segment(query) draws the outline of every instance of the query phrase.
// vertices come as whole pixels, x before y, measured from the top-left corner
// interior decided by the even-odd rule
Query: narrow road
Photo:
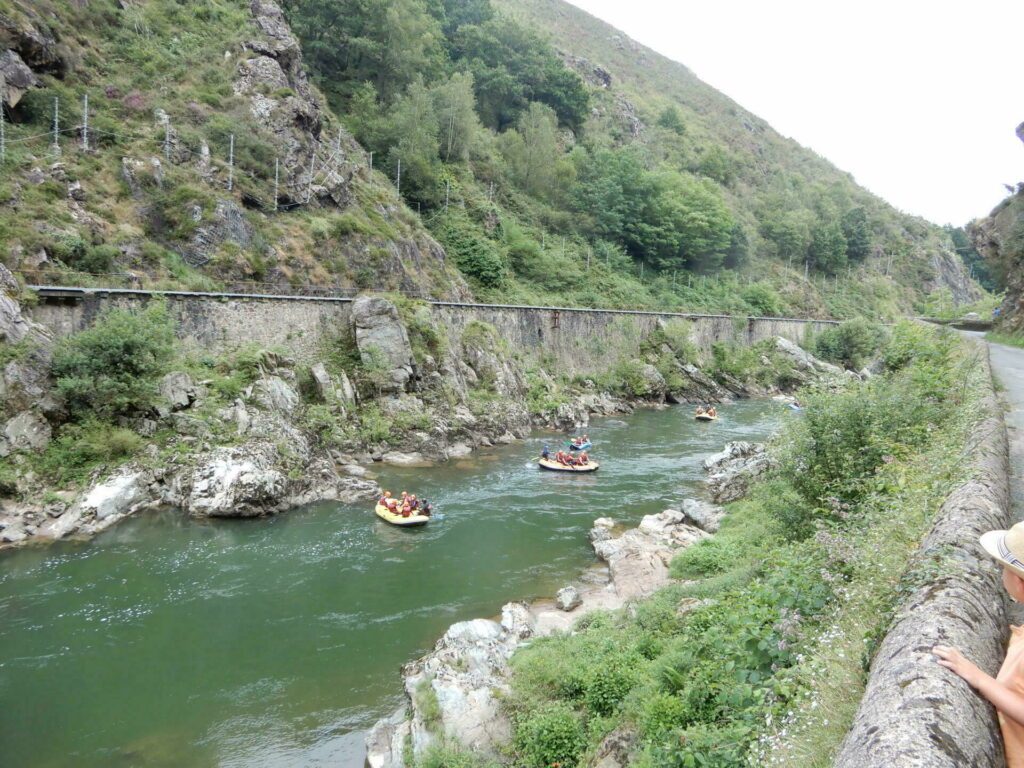
[[[1006,407],[1005,418],[1008,431],[1011,478],[1010,486],[1012,510],[1012,518],[1015,522],[1024,520],[1024,349],[989,342],[991,365],[997,382],[1001,389],[999,395]],[[983,333],[965,332],[965,335],[983,337]]]

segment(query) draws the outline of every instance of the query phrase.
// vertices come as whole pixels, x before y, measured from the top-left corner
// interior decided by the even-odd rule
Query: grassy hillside
[[[277,291],[312,284],[330,290],[376,288],[494,300],[770,314],[894,316],[935,302],[976,297],[946,233],[924,221],[900,214],[814,154],[800,147],[672,63],[563,2],[480,0],[286,0],[283,11],[266,0],[154,3],[0,0],[0,45],[23,58],[34,84],[6,90],[4,113],[7,145],[0,185],[0,259],[32,279],[89,281],[88,273],[122,273],[124,282],[211,288],[258,281]],[[52,136],[55,98],[59,107],[57,153]]]
[[[37,87],[7,91],[5,108],[6,154],[0,179],[0,259],[34,279],[89,282],[82,273],[130,273],[131,281],[209,289],[253,280],[284,288],[313,284],[345,289],[384,288],[427,291],[439,295],[467,295],[460,277],[444,264],[443,253],[385,179],[368,171],[366,153],[352,140],[306,80],[298,45],[271,4],[225,0],[140,3],[0,0],[0,51],[10,47],[26,64]],[[58,109],[56,148],[53,131],[55,105]],[[278,195],[275,206],[275,163]]]
[[[556,0],[399,2],[406,29],[374,32],[383,22],[368,5],[342,0],[292,0],[286,7],[308,53],[313,73],[357,137],[378,154],[394,177],[403,156],[408,171],[402,193],[429,213],[426,220],[473,282],[478,295],[548,302],[626,304],[747,312],[797,312],[845,316],[865,311],[890,316],[951,296],[960,302],[976,297],[947,233],[922,220],[900,214],[820,157],[775,133],[769,126],[695,78],[686,68],[634,43],[610,27],[567,4]],[[415,30],[417,46],[402,41]]]

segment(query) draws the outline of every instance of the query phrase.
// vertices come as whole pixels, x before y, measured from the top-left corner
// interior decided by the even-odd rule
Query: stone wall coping
[[[122,296],[132,298],[144,298],[158,296],[171,298],[209,300],[249,300],[348,303],[353,303],[355,296],[317,296],[286,294],[199,292],[187,291],[40,285],[27,285],[28,289],[35,291],[41,299],[76,299],[88,296]],[[810,323],[838,325],[839,321],[825,319],[669,312],[664,311],[522,305],[488,304],[432,300],[423,300],[432,306],[461,308],[598,314],[667,317],[687,319],[714,319],[750,321],[768,321]]]

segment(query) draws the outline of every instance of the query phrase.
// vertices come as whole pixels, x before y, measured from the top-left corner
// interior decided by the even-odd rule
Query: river
[[[146,513],[89,540],[0,553],[0,763],[12,766],[140,767],[202,766],[362,766],[364,729],[401,703],[399,665],[425,653],[452,622],[496,614],[508,600],[552,595],[595,561],[586,536],[593,519],[606,515],[631,524],[698,490],[702,460],[732,439],[761,440],[792,414],[778,404],[762,401],[723,406],[718,423],[695,423],[688,407],[641,411],[618,419],[596,419],[590,430],[601,471],[584,477],[541,472],[531,462],[545,441],[557,447],[558,435],[536,432],[526,440],[433,468],[381,468],[380,481],[385,489],[420,493],[435,502],[439,517],[423,529],[401,530],[375,520],[369,505],[318,504],[266,520],[194,521],[172,511]]]

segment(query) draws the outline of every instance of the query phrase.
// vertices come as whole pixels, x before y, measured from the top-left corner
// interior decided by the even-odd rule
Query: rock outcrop
[[[379,382],[382,391],[393,393],[404,391],[412,378],[414,369],[414,362],[408,334],[399,317],[397,309],[391,302],[378,297],[360,296],[354,302],[352,308],[352,321],[355,340],[364,365],[372,369],[383,369],[385,375]]]
[[[1024,182],[1015,193],[1006,198],[986,217],[973,222],[966,228],[974,246],[985,258],[988,263],[998,266],[999,270],[1006,275],[1006,295],[1000,310],[998,325],[1004,330],[1017,333],[1024,331],[1024,236]]]
[[[718,503],[726,503],[743,497],[747,492],[751,482],[774,468],[775,463],[763,444],[738,441],[727,444],[723,451],[712,456],[703,463],[704,470],[709,473],[706,481],[709,492],[713,500]]]

